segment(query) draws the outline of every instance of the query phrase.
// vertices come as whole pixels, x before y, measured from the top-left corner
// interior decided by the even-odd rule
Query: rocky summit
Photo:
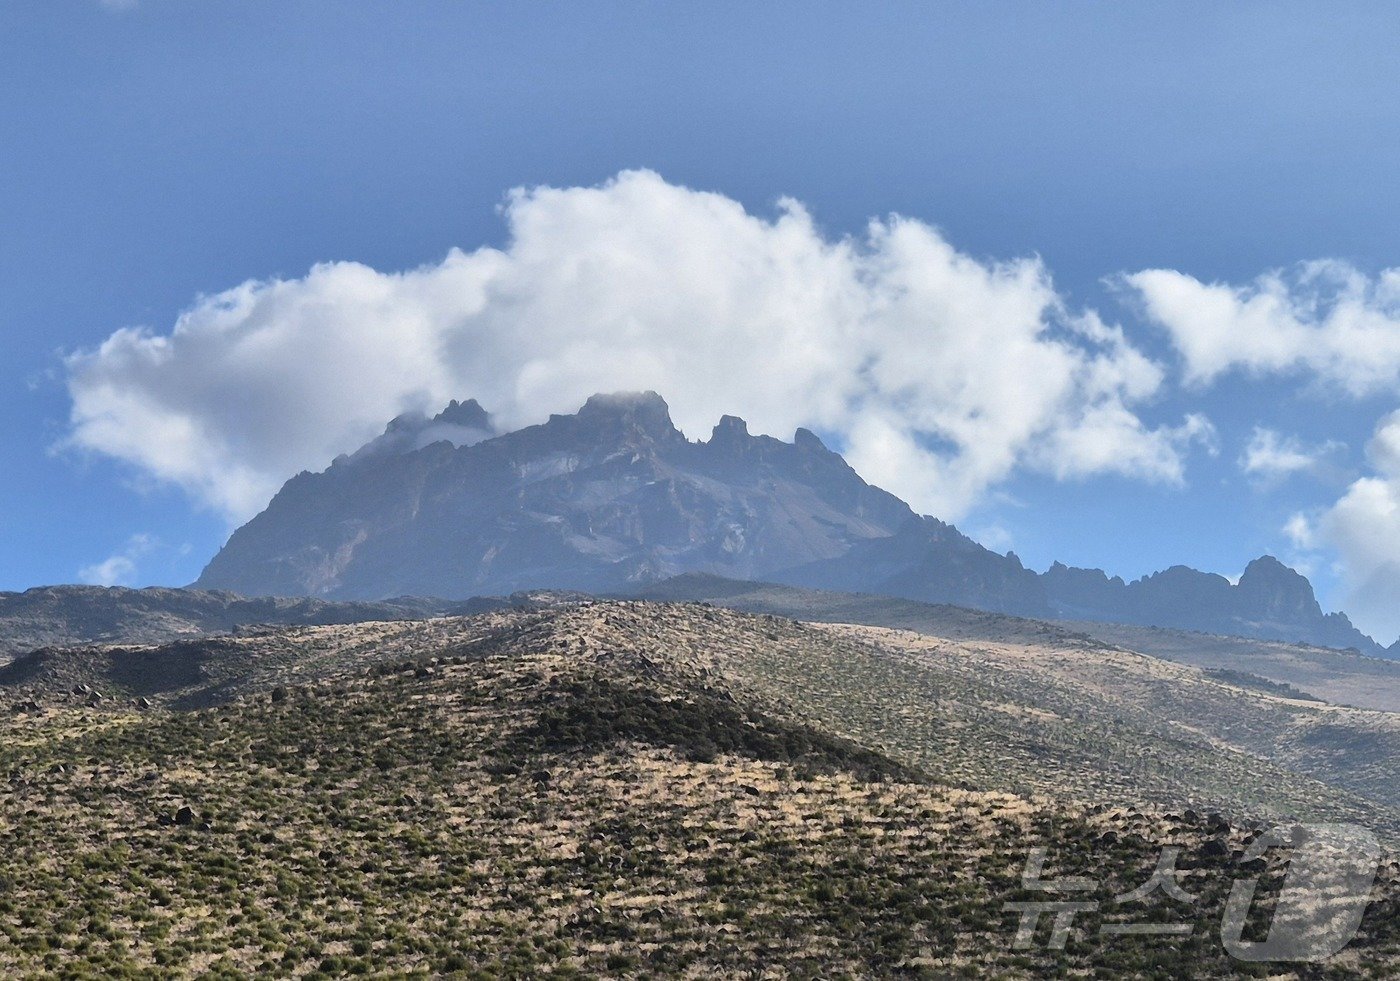
[[[477,401],[454,402],[437,416],[407,415],[391,421],[384,434],[319,473],[301,473],[286,484],[265,511],[236,532],[194,585],[248,595],[307,596],[340,600],[381,600],[405,596],[461,598],[544,588],[632,594],[661,579],[690,573],[960,605],[1026,616],[1136,624],[1355,649],[1374,656],[1390,653],[1337,613],[1323,614],[1306,579],[1269,556],[1253,562],[1239,582],[1180,566],[1129,583],[1101,572],[1055,565],[1042,576],[1024,567],[1014,553],[998,554],[867,482],[810,430],[798,429],[791,442],[749,432],[743,419],[724,415],[705,441],[690,440],[675,427],[663,397],[648,392],[595,395],[574,415],[553,415],[545,423],[503,434]]]
[[[197,585],[246,593],[372,599],[406,595],[461,597],[543,587],[609,592],[687,572],[702,572],[742,579],[797,577],[820,584],[846,573],[826,566],[864,543],[902,541],[914,547],[957,532],[917,516],[902,500],[868,484],[809,430],[798,430],[792,443],[749,433],[744,420],[726,415],[705,441],[689,441],[673,424],[665,401],[656,393],[595,395],[574,415],[555,415],[543,424],[469,443],[423,437],[448,428],[441,421],[396,421],[383,436],[319,474],[300,474],[286,485],[263,513],[238,530],[201,576]],[[985,575],[1000,582],[1008,561],[960,536],[962,546],[996,570]],[[480,432],[489,426],[482,412],[468,431]]]
[[[1073,569],[1057,563],[1042,577],[1052,607],[1059,618],[1136,624],[1305,643],[1337,648],[1354,648],[1372,655],[1392,654],[1397,648],[1386,650],[1356,628],[1344,613],[1323,613],[1308,579],[1269,555],[1250,562],[1236,585],[1224,577],[1179,565],[1129,583],[1098,570]]]

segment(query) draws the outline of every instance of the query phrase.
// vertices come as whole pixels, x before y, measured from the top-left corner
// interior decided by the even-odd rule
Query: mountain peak
[[[453,400],[437,415],[430,417],[420,411],[404,412],[390,421],[382,434],[362,446],[352,454],[337,457],[335,463],[339,464],[416,451],[434,443],[447,442],[456,447],[469,446],[495,435],[495,428],[490,416],[474,398],[463,402]]]
[[[1237,588],[1243,605],[1251,614],[1268,619],[1295,619],[1301,615],[1310,618],[1320,618],[1322,613],[1310,582],[1303,576],[1274,557],[1266,555],[1251,561],[1241,577]]]
[[[546,424],[497,434],[486,411],[475,401],[453,402],[434,417],[409,412],[332,473],[294,477],[263,513],[238,530],[201,575],[199,585],[254,594],[311,595],[372,599],[413,594],[459,597],[546,587],[607,592],[685,572],[958,603],[1018,614],[1126,622],[1382,651],[1339,614],[1323,616],[1308,581],[1270,555],[1252,561],[1238,582],[1178,565],[1134,582],[1056,563],[1042,578],[1028,571],[1014,554],[997,555],[936,519],[918,516],[896,497],[869,485],[810,429],[797,429],[792,443],[750,434],[743,418],[722,416],[708,442],[690,442],[675,428],[665,399],[647,390],[594,395],[573,415],[552,416]]]
[[[670,417],[668,405],[660,395],[653,391],[639,392],[621,392],[598,394],[589,397],[577,414],[579,421],[590,427],[608,431],[621,430],[644,435],[654,439],[668,439],[680,435]]]
[[[724,415],[714,427],[708,444],[710,447],[733,450],[740,450],[752,441],[746,422],[741,418],[730,415]]]
[[[437,415],[431,421],[438,424],[458,426],[490,432],[493,428],[489,413],[473,398],[463,402],[453,400]]]
[[[801,449],[829,452],[822,440],[813,432],[806,428],[799,428],[795,431],[794,444]]]
[[[895,535],[913,512],[894,496],[868,485],[835,454],[812,453],[817,437],[800,433],[798,446],[749,434],[743,419],[725,416],[709,443],[688,441],[673,424],[665,399],[649,391],[592,395],[578,411],[469,445],[376,457],[376,466],[341,466],[334,476],[310,475],[279,492],[265,511],[235,533],[201,576],[201,584],[263,594],[380,597],[409,595],[466,596],[547,587],[605,592],[691,570],[751,580],[846,554],[854,543]],[[486,415],[476,403],[456,403],[430,424],[420,416],[396,423],[391,445],[413,449],[427,437],[427,430],[459,428]]]
[[[717,435],[723,433],[729,435],[748,435],[747,423],[742,418],[727,414],[722,416],[714,428],[712,435]]]
[[[1241,584],[1248,579],[1285,580],[1304,577],[1272,555],[1265,554],[1251,561],[1247,566],[1240,580]]]

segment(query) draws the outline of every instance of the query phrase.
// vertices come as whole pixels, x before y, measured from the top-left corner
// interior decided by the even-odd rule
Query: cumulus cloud
[[[1165,330],[1181,357],[1187,382],[1205,385],[1234,370],[1253,376],[1298,377],[1324,392],[1358,399],[1393,392],[1400,383],[1400,268],[1386,269],[1370,277],[1344,261],[1321,260],[1301,264],[1287,272],[1269,272],[1245,284],[1208,283],[1174,270],[1147,270],[1123,277],[1149,319]],[[1364,629],[1382,639],[1400,631],[1400,475],[1400,413],[1381,419],[1366,452],[1370,472],[1353,481],[1333,505],[1293,516],[1283,530],[1305,559],[1316,562],[1329,555],[1342,585],[1343,604]],[[1245,473],[1262,480],[1277,480],[1293,474],[1322,472],[1345,446],[1332,440],[1313,447],[1265,428],[1256,429],[1239,462]]]
[[[1318,445],[1307,445],[1295,436],[1287,436],[1268,428],[1256,426],[1239,459],[1239,467],[1247,475],[1268,483],[1298,474],[1317,471],[1345,447],[1341,442],[1330,440]]]
[[[1295,514],[1284,528],[1296,547],[1306,551],[1327,550],[1337,557],[1336,567],[1342,581],[1345,607],[1362,629],[1383,641],[1400,636],[1400,547],[1400,411],[1381,419],[1366,452],[1372,472],[1352,482],[1338,502],[1317,512]]]
[[[251,281],[195,302],[168,331],[129,327],[66,360],[72,407],[69,445],[117,457],[240,520],[257,511],[286,477],[362,445],[402,412],[434,412],[452,398],[477,397],[505,430],[577,408],[590,393],[652,388],[666,395],[680,428],[702,438],[723,413],[742,414],[754,430],[787,437],[800,425],[830,434],[865,475],[929,512],[956,519],[1019,467],[1071,478],[1112,471],[1158,481],[1181,481],[1184,448],[1212,432],[1202,417],[1154,429],[1136,413],[1163,386],[1163,370],[1095,315],[1067,311],[1041,261],[982,261],[961,253],[928,224],[898,216],[872,222],[859,237],[824,236],[800,203],[783,199],[772,217],[756,216],[728,197],[669,184],[652,172],[636,170],[594,187],[519,189],[502,209],[511,236],[503,249],[452,250],[441,262],[404,272],[382,272],[354,262],[325,262],[298,279]]]
[[[122,549],[99,562],[82,567],[78,573],[79,582],[88,584],[106,586],[128,586],[134,584],[138,571],[138,561],[156,548],[157,542],[151,535],[137,534],[130,537]]]
[[[1183,359],[1187,380],[1202,385],[1235,368],[1251,374],[1303,373],[1354,397],[1386,391],[1400,383],[1400,268],[1384,270],[1372,279],[1341,260],[1323,260],[1301,264],[1289,273],[1270,272],[1245,285],[1205,283],[1185,273],[1163,269],[1145,270],[1124,277],[1149,319],[1164,328]]]

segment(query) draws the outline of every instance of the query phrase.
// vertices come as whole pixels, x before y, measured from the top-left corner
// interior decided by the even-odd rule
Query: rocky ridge
[[[1055,566],[1038,576],[1012,553],[998,554],[867,482],[812,432],[799,428],[791,442],[751,433],[742,419],[724,415],[706,441],[690,441],[675,427],[662,397],[651,392],[592,396],[578,412],[513,432],[497,433],[488,414],[476,402],[454,403],[438,417],[400,417],[361,451],[337,459],[324,473],[302,473],[284,485],[265,511],[237,530],[194,585],[246,594],[372,601],[407,595],[459,598],[544,588],[603,593],[632,593],[674,575],[694,573],[961,605],[1031,617],[1120,622],[1346,648],[1381,657],[1392,653],[1356,629],[1342,613],[1323,613],[1307,580],[1268,555],[1252,562],[1239,582],[1180,566],[1129,583],[1098,571]]]

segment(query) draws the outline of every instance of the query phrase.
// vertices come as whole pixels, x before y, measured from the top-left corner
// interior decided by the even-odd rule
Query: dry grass
[[[218,641],[215,647],[76,654],[31,672],[10,694],[44,703],[6,719],[0,751],[0,973],[122,976],[399,974],[501,976],[1044,976],[1072,972],[1111,976],[1229,976],[1245,970],[1226,956],[1214,931],[1234,860],[1254,832],[1164,808],[1085,806],[1057,785],[1054,795],[997,792],[991,762],[997,734],[977,727],[1000,718],[1009,729],[1082,723],[1070,705],[1029,705],[1010,681],[964,690],[953,673],[931,701],[924,667],[935,655],[884,639],[692,606],[598,604],[552,611],[352,628],[310,628]],[[1048,847],[1055,872],[1096,877],[1104,910],[1084,918],[1065,951],[1011,949],[1016,918],[1002,904],[1029,898],[1018,879],[1029,848]],[[1203,895],[1195,935],[1181,941],[1099,938],[1098,926],[1121,915],[1107,901],[1144,881],[1163,843],[1181,844],[1187,889]],[[1400,908],[1393,864],[1347,961],[1300,976],[1390,976],[1400,954]],[[946,765],[982,782],[959,787],[925,776],[937,754],[903,749],[900,732],[919,731],[920,719],[943,720],[973,749]],[[1008,672],[1019,654],[994,651],[966,673]],[[89,708],[78,684],[105,692],[103,703]],[[1004,770],[1015,773],[1017,746],[1006,746]],[[176,665],[189,684],[162,683]],[[188,825],[171,823],[183,805],[192,809]]]

